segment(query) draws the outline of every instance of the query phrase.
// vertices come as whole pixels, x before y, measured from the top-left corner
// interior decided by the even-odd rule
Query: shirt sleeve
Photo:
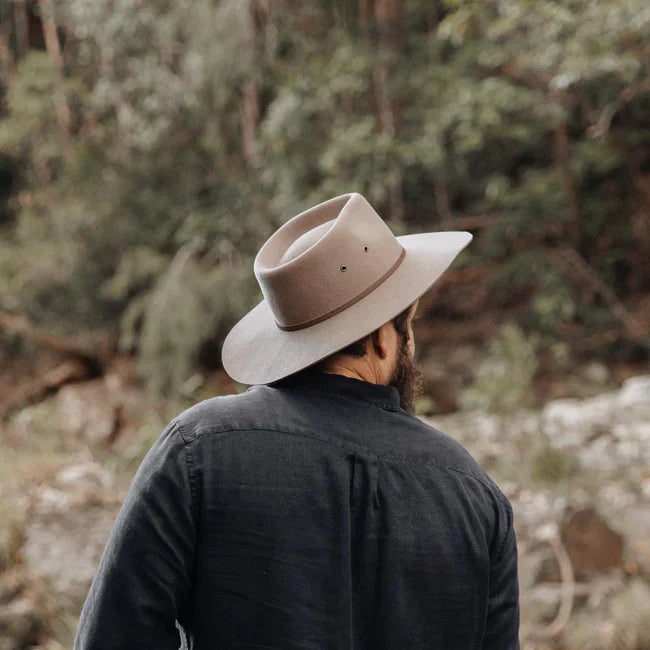
[[[504,509],[501,539],[495,556],[492,561],[490,568],[490,577],[488,610],[485,633],[482,648],[486,650],[519,650],[519,613],[518,557],[516,537],[514,527],[513,514],[511,504],[506,500],[503,504]]]
[[[197,526],[192,502],[191,452],[183,437],[177,422],[172,419],[146,454],[137,471],[111,531],[82,609],[73,650],[124,650],[148,648],[159,650],[178,650],[181,641],[176,622],[179,613],[189,597]]]

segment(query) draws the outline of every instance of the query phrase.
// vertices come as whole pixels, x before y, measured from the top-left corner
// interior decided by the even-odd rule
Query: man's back
[[[189,648],[366,649],[518,649],[517,552],[510,503],[463,446],[400,409],[397,389],[309,369],[274,384],[254,386],[241,395],[208,399],[179,414],[168,426],[141,465],[109,539],[83,611],[75,648],[178,648],[174,618],[184,627]]]

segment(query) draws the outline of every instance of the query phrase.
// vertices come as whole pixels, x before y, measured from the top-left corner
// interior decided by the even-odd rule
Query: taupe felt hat
[[[264,298],[235,325],[225,339],[222,351],[223,367],[232,378],[243,384],[263,384],[273,382],[314,364],[375,330],[404,310],[430,288],[473,237],[466,231],[434,232],[395,236],[366,199],[359,193],[352,192],[329,199],[296,215],[279,228],[262,246],[254,260],[254,272]]]

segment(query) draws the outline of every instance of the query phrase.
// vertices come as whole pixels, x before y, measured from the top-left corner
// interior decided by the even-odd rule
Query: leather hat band
[[[404,258],[406,252],[404,248],[400,246],[401,250],[399,256],[395,262],[382,276],[361,292],[341,305],[315,318],[296,324],[284,326],[279,324],[276,319],[276,324],[279,329],[286,331],[293,331],[309,327],[325,320],[343,311],[363,298],[371,292],[391,276],[400,265]]]

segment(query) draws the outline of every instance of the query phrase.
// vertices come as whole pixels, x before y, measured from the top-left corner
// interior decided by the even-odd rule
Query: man
[[[293,217],[269,238],[257,255],[254,268],[265,298],[233,327],[223,346],[224,367],[234,379],[251,386],[245,393],[206,399],[173,418],[144,458],[109,537],[83,609],[75,643],[75,650],[132,649],[172,650],[180,646],[202,650],[242,648],[368,650],[434,649],[439,650],[518,649],[519,614],[516,539],[510,502],[462,445],[412,415],[413,401],[421,387],[421,373],[414,359],[413,319],[420,296],[428,290],[472,237],[464,231],[395,236],[362,195],[352,193],[330,199]]]
[[[353,343],[319,363],[315,364],[315,368],[327,373],[336,374],[377,384],[389,384],[397,389],[400,399],[401,408],[413,413],[416,399],[423,391],[423,374],[421,368],[414,360],[415,346],[412,324],[419,302],[418,298],[413,304],[369,335]]]

